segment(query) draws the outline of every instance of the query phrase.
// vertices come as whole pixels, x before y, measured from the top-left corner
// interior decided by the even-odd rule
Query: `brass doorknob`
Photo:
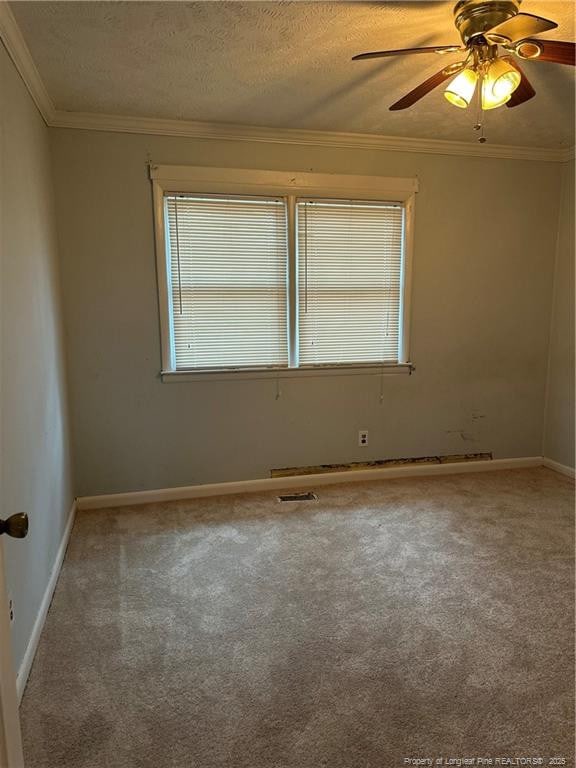
[[[28,516],[24,513],[17,513],[4,520],[0,520],[0,535],[5,534],[15,538],[23,538],[27,536],[29,525]]]

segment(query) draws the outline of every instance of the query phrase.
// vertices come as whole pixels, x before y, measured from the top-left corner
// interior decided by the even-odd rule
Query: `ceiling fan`
[[[436,53],[442,55],[458,53],[466,54],[463,60],[447,65],[389,107],[393,111],[407,109],[445,81],[453,77],[444,94],[449,102],[460,108],[469,107],[478,85],[478,105],[483,110],[490,110],[500,106],[515,107],[534,97],[535,91],[516,59],[559,63],[574,66],[576,43],[538,39],[533,36],[557,28],[556,22],[535,15],[519,12],[520,0],[459,0],[454,7],[454,22],[464,45],[449,45],[370,52],[354,56],[353,60],[373,59],[399,55]],[[504,50],[503,56],[498,46]]]

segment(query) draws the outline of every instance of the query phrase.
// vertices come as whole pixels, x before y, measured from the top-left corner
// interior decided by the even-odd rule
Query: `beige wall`
[[[0,43],[0,112],[1,142],[0,149],[1,307],[1,388],[0,392],[2,517],[25,510],[31,519],[28,539],[17,541],[3,536],[7,565],[7,585],[15,606],[13,637],[15,663],[20,666],[53,566],[73,498],[70,467],[57,263],[57,248],[48,131],[4,49]]]
[[[559,217],[550,338],[548,380],[545,416],[544,456],[571,467],[575,467],[575,454],[574,437],[575,415],[574,399],[575,389],[574,369],[575,363],[575,346],[574,329],[575,325],[574,302],[575,275],[574,224],[575,202],[574,198],[575,186],[574,162],[564,167],[561,203]]]
[[[360,150],[185,139],[60,129],[52,131],[70,366],[74,443],[80,495],[263,477],[274,467],[460,452],[492,451],[495,457],[534,456],[542,453],[543,416],[561,165],[552,163],[451,157]],[[151,194],[146,162],[168,163],[419,177],[421,190],[417,196],[411,349],[416,372],[412,377],[390,376],[383,381],[383,400],[380,404],[380,379],[368,376],[311,378],[283,381],[278,401],[274,380],[164,384],[159,380],[160,348]],[[369,448],[357,447],[358,429],[370,430]]]

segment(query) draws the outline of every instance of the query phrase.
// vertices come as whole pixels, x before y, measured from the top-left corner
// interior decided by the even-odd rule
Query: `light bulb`
[[[478,76],[474,70],[468,69],[464,69],[448,86],[444,93],[445,98],[452,104],[460,108],[464,108],[468,107],[471,101],[477,84]]]

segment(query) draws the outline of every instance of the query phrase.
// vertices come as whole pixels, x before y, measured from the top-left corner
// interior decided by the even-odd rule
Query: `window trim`
[[[419,187],[418,178],[405,178],[260,170],[149,164],[149,173],[152,184],[162,361],[161,376],[163,381],[205,380],[207,378],[257,378],[368,374],[412,372],[409,354],[410,323],[415,197]],[[268,196],[285,198],[287,206],[288,246],[288,258],[293,268],[296,257],[295,211],[297,198],[316,198],[390,201],[403,203],[405,207],[405,231],[400,306],[400,332],[399,359],[397,364],[356,364],[295,368],[276,368],[193,370],[176,370],[170,316],[168,256],[169,247],[165,225],[165,196],[180,193]],[[288,286],[289,315],[288,319],[291,338],[295,338],[295,313],[297,286],[293,279]],[[292,353],[288,364],[293,363]]]

